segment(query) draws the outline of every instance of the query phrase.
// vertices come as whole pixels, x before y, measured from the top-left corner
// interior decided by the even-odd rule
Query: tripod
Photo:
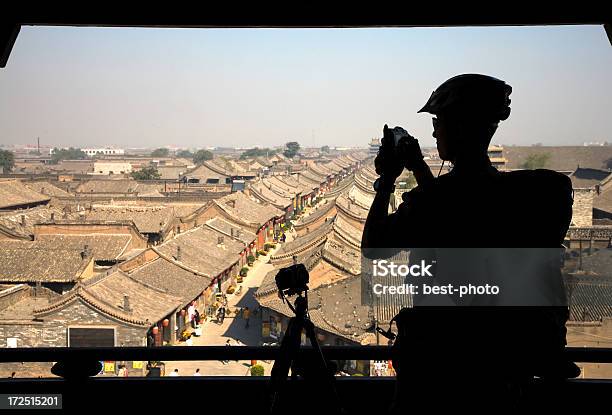
[[[286,384],[289,370],[291,367],[291,379],[295,379],[300,375],[307,381],[324,381],[323,386],[327,386],[326,390],[329,401],[333,406],[332,413],[345,414],[340,404],[335,387],[335,380],[327,365],[315,335],[314,326],[308,314],[308,307],[307,292],[302,296],[300,291],[293,306],[287,301],[288,305],[296,315],[290,319],[287,329],[281,343],[279,352],[271,372],[271,398],[270,413],[274,415],[279,414],[283,409],[280,403],[280,398]],[[315,358],[311,360],[298,358],[301,341],[301,334],[304,329],[315,354]],[[278,291],[283,300],[282,290]]]

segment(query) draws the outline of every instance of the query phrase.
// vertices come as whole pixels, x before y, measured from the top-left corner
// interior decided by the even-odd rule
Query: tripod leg
[[[279,412],[279,395],[287,381],[288,373],[299,351],[301,340],[301,335],[303,328],[303,320],[293,316],[289,321],[286,332],[282,339],[279,352],[272,369],[271,374],[271,398],[270,413],[275,414]]]
[[[334,374],[330,372],[329,368],[323,354],[315,334],[314,325],[310,320],[304,320],[304,329],[314,351],[314,358],[318,363],[318,376],[312,376],[316,379],[323,379],[328,388],[324,389],[328,392],[329,401],[331,405],[336,408],[336,414],[344,414],[345,412],[342,406],[336,390]],[[313,360],[312,365],[316,364]]]

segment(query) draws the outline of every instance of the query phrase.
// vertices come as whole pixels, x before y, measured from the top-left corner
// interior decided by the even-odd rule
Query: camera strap
[[[397,316],[393,317],[389,323],[389,328],[386,330],[384,330],[378,326],[376,327],[376,331],[386,338],[390,340],[394,340],[398,336],[390,329],[392,329],[392,325],[394,321],[396,321]]]

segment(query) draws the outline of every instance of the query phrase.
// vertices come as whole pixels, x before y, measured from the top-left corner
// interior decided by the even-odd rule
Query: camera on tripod
[[[291,296],[296,294],[300,294],[308,290],[309,274],[306,268],[303,264],[295,264],[281,269],[280,269],[275,278],[275,279],[279,292],[287,296]]]

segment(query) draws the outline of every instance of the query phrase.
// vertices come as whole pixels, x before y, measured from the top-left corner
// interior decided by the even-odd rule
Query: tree
[[[323,153],[329,153],[330,151],[330,147],[326,145],[320,148],[320,152]]]
[[[169,150],[166,148],[158,148],[151,153],[151,157],[168,157],[169,155]]]
[[[177,157],[186,158],[193,158],[194,156],[194,155],[191,151],[187,150],[182,150],[176,153]]]
[[[205,161],[214,159],[213,158],[213,156],[212,152],[205,150],[198,150],[193,157],[193,161],[196,165],[200,165],[201,164]]]
[[[132,172],[131,175],[134,179],[139,180],[151,180],[160,179],[161,176],[157,169],[153,166],[148,166],[140,170]]]
[[[15,164],[14,163],[14,155],[15,154],[10,151],[6,150],[0,150],[0,167],[2,167],[5,172],[12,170]]]
[[[82,160],[87,158],[87,155],[80,149],[71,147],[67,149],[62,149],[54,148],[51,157],[51,164],[57,164],[63,160]]]
[[[278,150],[272,150],[268,148],[263,148],[261,149],[257,147],[244,151],[241,155],[240,158],[242,160],[249,158],[261,157],[265,157],[274,155],[277,151]]]
[[[256,364],[257,365],[253,365],[250,369],[251,376],[264,376],[265,372],[264,368],[262,365]]]
[[[546,167],[547,164],[551,156],[550,153],[543,153],[539,154],[533,154],[529,155],[523,163],[522,162],[521,168],[526,169],[540,169]]]
[[[289,142],[285,144],[285,149],[283,153],[286,157],[291,158],[293,158],[298,152],[300,148],[300,146],[298,142]]]

